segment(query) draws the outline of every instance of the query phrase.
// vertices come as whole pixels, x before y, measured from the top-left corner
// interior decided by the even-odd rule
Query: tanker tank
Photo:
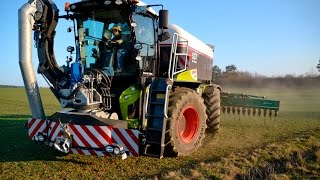
[[[173,39],[175,33],[180,35],[184,39],[188,41],[187,43],[178,43],[178,48],[188,46],[188,54],[187,59],[180,57],[179,59],[178,66],[181,68],[186,65],[187,69],[198,69],[197,74],[198,80],[212,80],[212,68],[214,59],[213,48],[203,42],[188,32],[177,25],[171,23],[168,27],[168,31],[170,35],[170,39],[166,40],[167,41],[160,42],[160,54],[162,62],[161,63],[161,67],[165,69],[168,66],[170,57],[171,47]]]

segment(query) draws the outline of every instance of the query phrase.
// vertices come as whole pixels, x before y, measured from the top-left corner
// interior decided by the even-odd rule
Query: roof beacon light
[[[69,9],[70,3],[66,2],[65,5],[65,11],[69,11]]]
[[[136,4],[137,4],[141,1],[139,0],[131,0],[131,3]]]

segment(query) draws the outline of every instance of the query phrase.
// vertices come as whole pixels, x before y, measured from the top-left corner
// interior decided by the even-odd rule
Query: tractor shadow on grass
[[[27,120],[32,115],[18,115],[11,114],[7,115],[0,115],[0,162],[10,162],[33,161],[37,160],[44,161],[63,161],[72,162],[78,164],[87,164],[80,161],[73,160],[69,160],[62,158],[60,158],[66,155],[48,146],[29,140],[28,135],[27,129],[25,129],[25,124]]]

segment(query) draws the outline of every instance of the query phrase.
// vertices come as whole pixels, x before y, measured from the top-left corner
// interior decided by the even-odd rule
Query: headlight
[[[112,145],[108,145],[105,147],[105,151],[109,153],[113,153],[115,155],[121,155],[126,152],[123,151],[124,149],[122,145],[114,144]]]
[[[38,140],[41,142],[43,142],[45,139],[43,135],[38,135]]]
[[[129,0],[130,2],[135,4],[139,3],[140,0]]]
[[[120,153],[120,149],[117,147],[116,146],[113,150],[113,151],[115,155],[119,155]]]
[[[35,135],[34,138],[35,141],[44,142],[46,140],[46,136],[40,133],[37,134],[39,135]]]
[[[114,150],[112,146],[106,146],[105,148],[106,152],[111,153],[114,151]]]

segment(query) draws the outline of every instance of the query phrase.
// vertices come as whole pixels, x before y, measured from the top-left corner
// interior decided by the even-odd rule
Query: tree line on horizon
[[[222,86],[239,87],[247,88],[254,87],[267,87],[290,88],[302,88],[306,87],[311,88],[320,88],[320,73],[313,73],[307,73],[303,75],[296,75],[288,74],[280,76],[274,76],[270,77],[258,74],[259,73],[253,73],[246,71],[239,71],[235,65],[231,63],[231,65],[226,66],[223,71],[219,66],[216,65],[212,67],[212,76],[213,82]],[[320,61],[317,67],[320,72]]]
[[[307,73],[304,75],[296,75],[288,74],[280,76],[274,76],[270,77],[258,74],[259,73],[253,73],[246,71],[239,71],[234,64],[227,65],[223,71],[219,66],[216,65],[212,67],[212,77],[213,83],[221,85],[221,86],[240,87],[246,88],[247,87],[270,87],[289,88],[293,87],[298,88],[309,87],[316,88],[320,88],[320,61],[319,59],[319,64],[316,66],[319,72],[319,73]],[[0,88],[20,88],[24,86],[4,85],[0,84]]]

